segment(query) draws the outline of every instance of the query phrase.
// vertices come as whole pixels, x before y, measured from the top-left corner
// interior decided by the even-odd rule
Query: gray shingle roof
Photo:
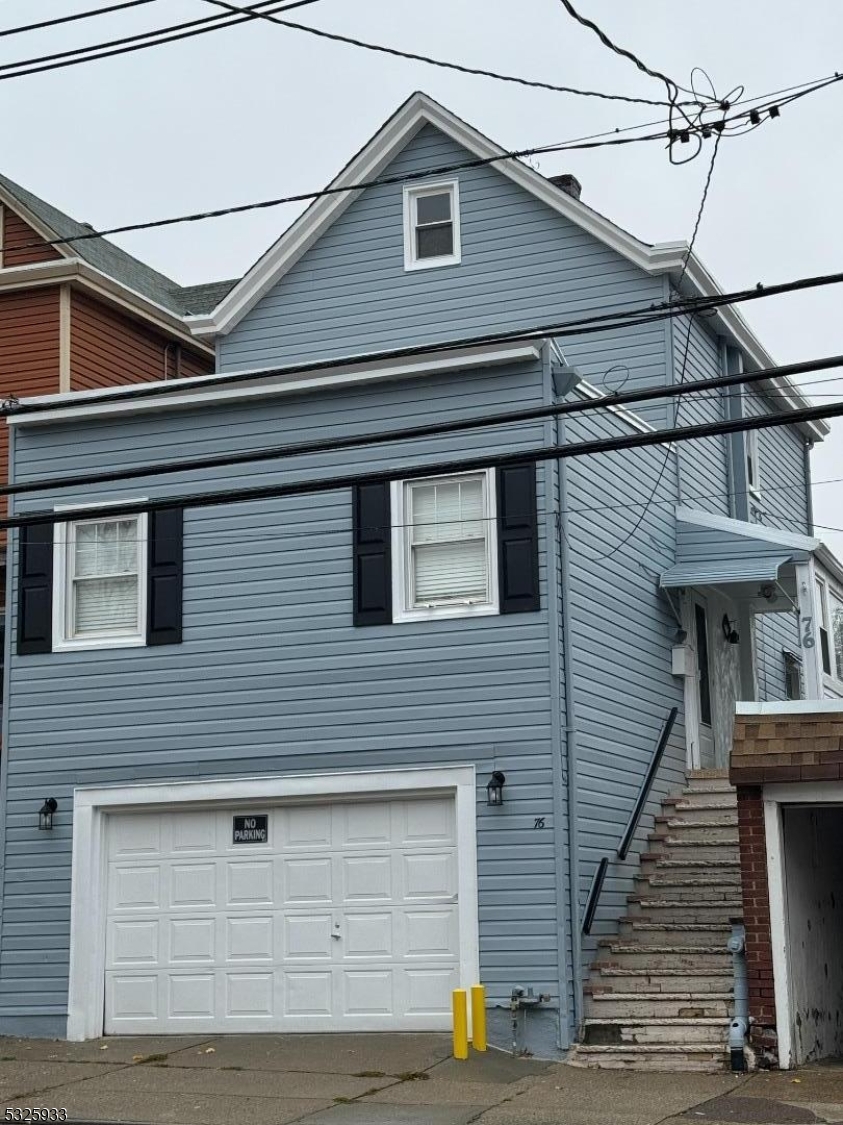
[[[70,251],[96,269],[138,293],[178,315],[209,312],[236,282],[232,281],[217,282],[203,285],[183,287],[170,278],[155,270],[104,238],[96,237],[70,243]],[[80,223],[8,178],[0,174],[0,186],[58,237],[71,237],[90,233],[93,228],[87,224]]]

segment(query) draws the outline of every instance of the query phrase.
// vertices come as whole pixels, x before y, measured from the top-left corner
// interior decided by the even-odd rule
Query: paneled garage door
[[[458,983],[457,865],[453,798],[408,799],[111,815],[108,827],[108,896],[106,949],[105,1032],[112,1033],[441,1029],[449,1026],[450,992]]]

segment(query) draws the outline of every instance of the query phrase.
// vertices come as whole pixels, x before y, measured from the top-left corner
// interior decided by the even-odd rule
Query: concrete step
[[[590,1046],[578,1045],[567,1061],[572,1066],[587,1068],[665,1072],[692,1072],[709,1073],[722,1071],[726,1068],[727,1056],[724,1048],[705,1044],[668,1045],[662,1044],[647,1045]]]
[[[670,826],[724,826],[737,829],[737,814],[735,809],[729,809],[702,807],[688,807],[684,808],[668,808],[663,815],[658,815],[654,818],[656,824],[666,823]]]
[[[694,1019],[719,1017],[727,1021],[732,1011],[733,999],[731,992],[716,992],[698,993],[691,990],[670,992],[594,992],[586,998],[586,1012],[589,1017],[608,1018],[612,1017],[625,1022],[632,1018],[650,1018],[665,1017]]]
[[[594,994],[599,991],[620,991],[630,993],[658,993],[687,992],[696,994],[713,993],[731,993],[733,982],[731,967],[726,965],[701,969],[679,968],[661,968],[656,966],[628,967],[624,965],[605,964],[594,967],[591,979],[584,989],[585,993]]]
[[[683,812],[692,810],[697,811],[731,811],[736,813],[737,805],[736,791],[724,792],[699,792],[687,790],[683,793],[665,798],[662,803],[664,810]]]
[[[731,932],[730,924],[721,922],[691,922],[678,924],[670,922],[662,922],[635,916],[626,916],[620,920],[619,931],[621,935],[641,939],[649,943],[654,941],[661,945],[702,945],[709,946],[713,944],[725,946]]]
[[[742,917],[743,907],[741,898],[722,898],[697,897],[690,901],[671,899],[649,896],[629,896],[627,901],[629,916],[674,923],[678,926],[687,923],[704,922],[720,922],[728,924],[733,919]]]
[[[692,842],[706,845],[719,844],[738,847],[738,829],[736,823],[699,822],[695,823],[685,823],[677,819],[657,818],[655,836],[670,841]]]
[[[713,872],[709,869],[693,869],[684,873],[677,873],[673,870],[664,871],[658,868],[636,876],[636,886],[657,889],[664,892],[665,897],[692,895],[704,891],[707,897],[714,897],[718,894],[729,896],[739,895],[741,888],[740,868],[720,870]]]
[[[656,972],[666,969],[685,971],[721,969],[725,973],[732,973],[732,961],[725,944],[696,945],[631,943],[612,938],[601,939],[595,968],[600,968],[604,965],[616,966],[626,969],[643,969]]]
[[[683,796],[693,794],[706,793],[711,794],[715,793],[720,794],[736,792],[726,777],[695,778],[691,777],[682,792]]]
[[[740,872],[740,863],[738,849],[724,848],[713,858],[697,858],[694,853],[681,853],[677,858],[660,851],[649,851],[640,854],[639,859],[641,866],[647,865],[649,871],[654,865],[666,873],[669,871],[685,873],[695,871],[703,871],[707,873],[733,871]]]
[[[738,859],[737,833],[731,833],[725,829],[719,829],[720,837],[698,840],[685,835],[654,833],[648,836],[649,848],[651,852],[659,853],[666,859],[688,858],[700,861],[716,860],[724,857]]]
[[[584,1019],[584,1043],[588,1045],[659,1044],[669,1045],[706,1044],[716,1047],[726,1044],[728,1037],[728,1021],[721,1018],[630,1018],[621,1023],[615,1018],[591,1017]]]

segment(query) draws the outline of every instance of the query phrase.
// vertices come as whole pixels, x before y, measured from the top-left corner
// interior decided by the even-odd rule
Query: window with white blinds
[[[495,552],[496,543],[493,495],[493,478],[490,471],[403,483],[400,487],[400,501],[395,514],[400,523],[400,558],[395,560],[400,578],[397,609],[401,616],[461,615],[478,610],[495,612],[497,608]]]
[[[60,646],[72,647],[144,642],[145,622],[145,516],[123,517],[101,517],[68,524],[60,528],[63,550],[61,554],[60,623],[62,627],[57,639]]]

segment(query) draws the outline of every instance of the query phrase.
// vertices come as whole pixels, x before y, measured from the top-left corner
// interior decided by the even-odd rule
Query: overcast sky
[[[659,119],[659,109],[531,90],[377,55],[257,21],[183,42],[46,74],[0,82],[1,171],[78,218],[99,228],[315,189],[324,185],[413,90],[423,89],[508,149],[541,145]],[[786,107],[779,120],[722,143],[696,250],[726,290],[843,268],[841,84]],[[693,67],[705,67],[721,97],[740,84],[750,97],[831,74],[840,66],[843,6],[838,0],[683,0],[579,0],[579,8],[655,68],[688,85]],[[302,22],[451,60],[552,82],[661,99],[664,87],[608,51],[553,0],[323,0],[290,15]],[[541,157],[538,170],[547,175],[570,170],[583,182],[583,199],[648,242],[690,238],[707,167],[706,153],[685,168],[672,167],[659,143]],[[184,284],[240,276],[299,212],[288,207],[124,237],[121,245]],[[842,289],[832,288],[752,303],[743,313],[772,354],[782,363],[843,352]],[[50,31],[0,38],[0,63],[17,60],[196,18],[219,11],[203,0],[160,1]],[[843,476],[842,419],[813,455],[816,523],[843,529],[843,483],[824,483]],[[0,0],[0,28],[104,5],[107,0]],[[820,402],[843,392],[841,380],[806,387]],[[843,534],[817,529],[843,557]]]

